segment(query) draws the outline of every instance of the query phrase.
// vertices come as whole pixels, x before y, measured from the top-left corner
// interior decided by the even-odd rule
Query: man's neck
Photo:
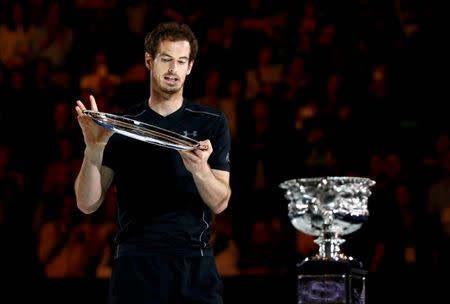
[[[151,109],[156,112],[162,116],[167,116],[178,110],[182,106],[183,102],[183,98],[182,94],[175,94],[167,96],[162,96],[158,94],[152,94],[148,100],[148,104]]]

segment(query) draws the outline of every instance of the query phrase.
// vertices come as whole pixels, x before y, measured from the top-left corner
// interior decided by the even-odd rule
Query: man
[[[202,148],[191,151],[180,151],[136,140],[110,131],[99,126],[82,112],[86,108],[81,101],[77,101],[76,109],[86,145],[83,162],[75,183],[75,189],[78,208],[85,213],[90,213],[99,208],[110,185],[114,182],[117,192],[119,229],[116,236],[117,249],[110,282],[109,303],[198,303],[222,303],[222,283],[218,274],[209,240],[212,216],[226,209],[231,193],[229,182],[229,166],[230,135],[223,113],[208,107],[196,104],[183,97],[183,89],[186,76],[190,74],[198,49],[198,42],[188,25],[174,23],[164,23],[157,26],[145,39],[145,64],[150,73],[150,98],[122,111],[124,116],[189,136],[199,141]],[[94,97],[90,96],[91,110],[98,111]]]

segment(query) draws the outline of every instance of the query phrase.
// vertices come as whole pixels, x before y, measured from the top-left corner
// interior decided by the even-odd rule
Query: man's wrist
[[[96,145],[94,146],[86,146],[84,153],[84,155],[85,159],[91,162],[96,163],[102,160],[105,145]]]

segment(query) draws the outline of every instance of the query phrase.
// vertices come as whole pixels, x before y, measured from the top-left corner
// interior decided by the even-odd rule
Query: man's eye
[[[172,59],[168,58],[162,58],[162,61],[164,62],[168,62]]]

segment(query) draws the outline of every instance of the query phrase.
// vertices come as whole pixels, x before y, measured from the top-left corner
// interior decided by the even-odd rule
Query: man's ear
[[[152,68],[152,59],[151,55],[147,52],[145,52],[144,61],[145,61],[145,65],[148,69],[149,70],[153,69]]]
[[[194,60],[192,60],[189,64],[187,72],[187,76],[188,75],[191,73],[194,62]]]

